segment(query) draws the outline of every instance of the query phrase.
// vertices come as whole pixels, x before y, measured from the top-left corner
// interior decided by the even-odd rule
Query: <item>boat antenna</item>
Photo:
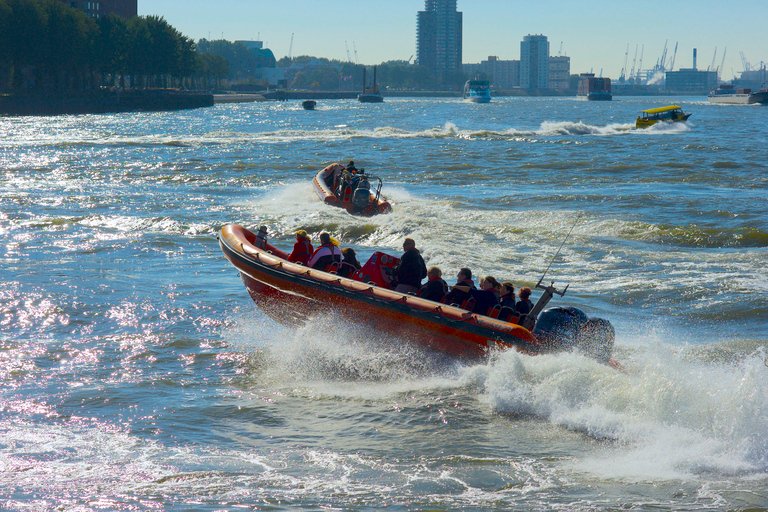
[[[551,259],[549,264],[536,286],[537,288],[541,284],[544,278],[550,269],[555,259],[559,254],[561,252],[562,248],[574,229],[578,223],[580,219],[582,214],[580,213],[577,217],[574,223],[566,236],[563,240],[558,250],[555,254]]]
[[[541,284],[555,259],[561,253],[562,248],[580,219],[581,214],[579,214],[555,255],[552,258],[547,268],[534,288],[544,290],[539,299],[532,309],[522,319],[520,325],[529,330],[533,329],[537,319],[538,315],[546,306],[555,295],[564,296],[569,286],[568,284],[562,291],[558,291],[555,287],[553,281],[548,287]]]

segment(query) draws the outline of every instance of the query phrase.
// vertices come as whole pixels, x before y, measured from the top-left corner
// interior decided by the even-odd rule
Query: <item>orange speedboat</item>
[[[544,291],[533,310],[525,317],[505,316],[503,310],[496,307],[484,314],[472,313],[468,304],[449,305],[394,291],[390,286],[390,269],[397,265],[399,259],[381,252],[375,252],[363,267],[346,278],[337,275],[339,263],[334,263],[322,271],[287,261],[287,254],[253,232],[239,225],[230,224],[223,227],[219,236],[219,244],[227,259],[237,268],[249,294],[259,307],[276,320],[291,325],[308,320],[316,313],[332,311],[355,322],[362,321],[380,332],[418,342],[431,348],[458,357],[478,358],[486,355],[491,348],[513,348],[525,353],[534,354],[578,348],[603,363],[619,367],[611,358],[613,347],[613,328],[599,332],[593,329],[588,337],[583,336],[585,323],[579,323],[579,333],[556,327],[565,316],[574,316],[565,310],[576,308],[556,308],[539,314],[555,293],[563,295],[552,286],[536,286]],[[537,323],[543,325],[542,330],[532,328]],[[585,321],[587,316],[579,312]]]
[[[349,213],[366,216],[371,216],[376,214],[389,213],[391,209],[391,204],[381,196],[382,181],[378,177],[366,174],[363,169],[352,172],[340,163],[334,163],[320,171],[313,180],[313,185],[318,196],[327,204],[346,209]]]

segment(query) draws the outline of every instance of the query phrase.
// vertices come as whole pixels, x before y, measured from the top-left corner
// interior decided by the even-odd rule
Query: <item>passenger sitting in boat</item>
[[[399,265],[394,270],[392,275],[399,282],[394,291],[406,293],[416,293],[421,286],[422,279],[427,276],[428,272],[424,261],[418,250],[414,240],[410,238],[406,238],[403,243],[404,252],[401,258]]]
[[[514,285],[510,282],[506,281],[502,283],[501,288],[500,298],[499,302],[502,307],[506,307],[515,308],[515,290]]]
[[[310,238],[305,230],[300,230],[296,232],[296,237],[297,241],[294,245],[293,251],[291,253],[288,257],[288,261],[293,262],[298,262],[306,266],[314,251],[314,249],[311,243]]]
[[[361,269],[361,265],[356,258],[356,254],[353,248],[346,248],[342,250],[343,260],[342,258],[342,263],[338,271],[338,275],[342,277],[348,277],[356,271]]]
[[[342,258],[341,252],[337,246],[333,242],[330,236],[327,232],[321,232],[320,237],[321,245],[314,253],[308,264],[311,268],[324,271],[329,264],[336,262],[340,263]]]
[[[335,191],[338,187],[341,174],[346,168],[341,164],[336,163],[330,165],[325,169],[324,180],[326,184],[331,191]]]
[[[438,302],[448,293],[448,285],[442,278],[442,270],[438,267],[434,266],[429,268],[427,276],[429,281],[419,289],[418,295],[422,298],[433,301]]]
[[[480,281],[480,289],[475,289],[469,290],[469,295],[475,299],[475,303],[472,311],[485,316],[491,308],[499,304],[499,300],[498,289],[500,285],[496,279],[491,276],[487,276]]]
[[[260,226],[259,230],[256,237],[254,244],[257,248],[265,250],[267,249],[267,243],[266,239],[267,235],[267,226]]]
[[[444,303],[449,304],[462,304],[464,300],[470,298],[470,294],[469,291],[476,288],[472,279],[472,274],[470,269],[466,268],[461,268],[457,276],[457,281],[456,285],[450,286],[450,291],[443,300]]]
[[[527,287],[522,287],[518,294],[519,299],[515,306],[516,311],[522,315],[527,314],[533,309],[533,304],[530,298],[532,292],[531,288]]]
[[[357,168],[355,167],[354,163],[355,162],[350,160],[345,169],[347,171],[353,174],[357,172]]]

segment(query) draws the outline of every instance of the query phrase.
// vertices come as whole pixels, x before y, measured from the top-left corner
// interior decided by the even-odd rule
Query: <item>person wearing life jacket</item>
[[[516,311],[522,315],[528,314],[533,308],[533,304],[530,298],[532,291],[530,287],[522,287],[518,294],[519,299],[515,305]]]
[[[514,284],[508,281],[502,282],[501,289],[500,298],[499,302],[502,307],[509,307],[513,309],[515,308],[516,301],[515,298],[515,291]]]
[[[442,270],[438,267],[434,266],[429,268],[427,276],[429,281],[419,289],[418,296],[427,300],[431,300],[439,303],[443,297],[448,293],[448,285],[442,278]]]
[[[490,309],[499,304],[499,290],[501,286],[495,278],[491,276],[487,276],[480,281],[480,290],[470,290],[469,293],[475,300],[475,304],[472,311],[482,315],[486,315]]]
[[[333,242],[329,233],[324,232],[320,234],[320,241],[322,245],[315,251],[308,263],[308,266],[314,269],[325,271],[328,265],[334,262],[341,262],[342,254],[338,247]]]
[[[352,274],[361,269],[361,265],[357,259],[356,254],[353,248],[348,247],[342,250],[343,259],[342,260],[342,264],[337,272],[339,276],[344,277],[348,277]]]
[[[470,290],[476,289],[475,285],[472,279],[472,274],[470,268],[461,268],[458,273],[457,278],[457,283],[454,285],[449,287],[451,291],[446,296],[443,301],[445,304],[462,304],[465,300],[470,298]]]
[[[288,257],[288,261],[300,263],[306,265],[312,256],[314,251],[314,249],[311,243],[310,238],[305,230],[300,230],[296,232],[296,237],[297,241],[294,245],[293,251],[291,253]]]

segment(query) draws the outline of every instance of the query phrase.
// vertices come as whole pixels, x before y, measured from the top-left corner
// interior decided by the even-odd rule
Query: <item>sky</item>
[[[768,60],[768,3],[764,0],[635,0],[457,0],[457,10],[463,13],[463,63],[478,63],[493,54],[503,60],[517,60],[520,56],[520,42],[525,35],[542,34],[548,37],[551,56],[566,55],[571,58],[571,73],[591,72],[617,79],[627,61],[627,75],[633,67],[647,69],[651,68],[660,60],[666,42],[668,65],[677,44],[674,69],[693,67],[692,49],[698,49],[697,69],[722,67],[721,79],[728,80],[744,70],[742,55],[755,68]],[[276,57],[309,55],[373,65],[390,60],[407,60],[416,55],[416,16],[426,3],[422,0],[237,0],[138,0],[139,15],[159,15],[183,34],[193,39],[262,40]]]

